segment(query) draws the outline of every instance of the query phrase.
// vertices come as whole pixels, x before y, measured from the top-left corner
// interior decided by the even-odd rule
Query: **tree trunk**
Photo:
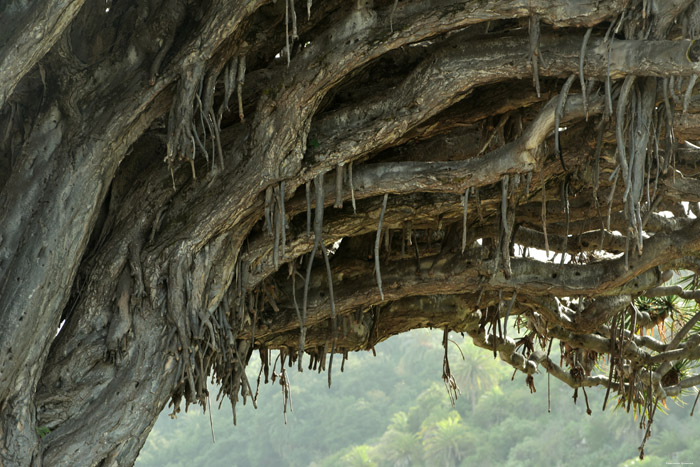
[[[699,107],[693,91],[700,53],[694,40],[700,8],[695,1],[653,2],[447,2],[438,7],[422,2],[308,2],[309,14],[293,2],[152,0],[141,2],[39,2],[0,7],[0,219],[0,385],[0,463],[7,465],[132,465],[159,413],[170,399],[174,415],[182,403],[208,403],[207,379],[212,376],[232,402],[252,395],[244,370],[255,348],[264,356],[273,349],[301,366],[305,354],[331,370],[333,354],[368,348],[398,332],[430,326],[467,332],[480,344],[529,375],[541,364],[569,385],[613,385],[608,375],[574,377],[550,361],[518,350],[512,338],[496,334],[496,321],[511,314],[527,316],[532,332],[604,351],[617,348],[609,323],[635,299],[668,279],[662,272],[680,264],[697,272],[700,221],[678,216],[670,220],[657,213],[696,199],[696,153],[685,152],[673,135],[694,138]],[[695,355],[685,340],[680,352],[634,336],[639,352],[627,346],[616,354],[621,363],[654,364],[648,348],[676,357]],[[514,253],[519,246],[560,252],[561,262],[545,262]],[[651,380],[658,395],[680,389],[661,385],[658,371]]]

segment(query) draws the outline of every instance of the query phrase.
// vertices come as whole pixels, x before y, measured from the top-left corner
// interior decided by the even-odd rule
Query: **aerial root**
[[[379,249],[381,241],[382,225],[387,205],[388,197],[388,193],[384,194],[381,212],[380,214],[377,231],[374,249],[375,268],[376,278],[380,294],[381,300],[384,301],[384,296],[382,287],[382,283],[380,267],[379,254]]]
[[[306,219],[307,220],[306,225],[306,233],[308,236],[311,232],[312,215],[311,204],[311,182],[307,182],[305,185],[306,205],[307,208],[306,213],[307,214]]]
[[[194,178],[196,179],[193,162],[195,156],[196,144],[192,130],[192,126],[196,95],[205,70],[203,62],[195,62],[185,67],[182,72],[178,84],[176,94],[171,107],[168,122],[168,136],[165,160],[168,164],[172,174],[174,162],[178,159],[182,159],[190,161]]]
[[[585,56],[587,44],[590,38],[592,32],[592,28],[588,28],[584,36],[581,48],[579,62],[579,76],[582,95],[583,101],[584,112],[586,121],[588,120],[588,110],[587,91],[585,82],[584,71],[584,66]]]
[[[568,172],[560,148],[560,139],[559,135],[560,131],[560,127],[568,94],[575,78],[575,74],[571,74],[567,79],[563,86],[558,98],[555,114],[554,133],[554,148],[555,152],[559,157],[562,167],[565,172]]]
[[[285,199],[285,182],[283,179],[280,183],[278,190],[278,200],[277,200],[279,212],[279,222],[281,226],[281,254],[284,256],[286,252],[286,224]]]
[[[264,209],[265,225],[266,230],[270,236],[274,236],[272,225],[271,211],[273,202],[273,190],[271,186],[266,188],[265,195],[265,205]]]
[[[629,168],[627,160],[625,138],[624,139],[625,115],[630,93],[635,80],[635,75],[628,75],[625,79],[622,86],[618,100],[616,112],[616,125],[617,151],[616,153],[618,164],[621,170],[623,180],[626,186],[625,193],[622,201],[626,201],[629,194]]]
[[[543,171],[543,163],[540,163],[540,177],[542,185],[542,195],[541,214],[545,247],[546,256],[549,257],[549,247],[547,231],[547,221],[546,214],[547,210],[546,203],[547,205],[546,183]]]
[[[512,274],[510,259],[510,244],[512,232],[512,226],[514,219],[514,213],[513,209],[509,209],[508,202],[508,196],[509,190],[514,197],[514,191],[510,187],[514,187],[516,183],[510,181],[509,175],[504,175],[502,182],[501,218],[502,226],[502,235],[500,243],[501,256],[503,260],[504,272],[505,277],[509,278]]]
[[[530,58],[533,74],[533,83],[535,87],[538,99],[541,96],[541,92],[539,78],[539,63],[541,59],[540,54],[540,19],[538,15],[531,15],[529,19],[529,34],[530,54]]]
[[[327,279],[328,283],[331,314],[332,338],[332,346],[328,372],[328,386],[331,387],[331,371],[333,358],[337,337],[337,324],[336,309],[331,268],[329,261],[329,256],[325,246],[322,241],[320,245],[322,251],[327,273]]]
[[[336,184],[335,188],[336,192],[336,199],[334,204],[334,208],[342,209],[343,205],[343,164],[338,164],[336,167],[336,176],[335,180]]]
[[[561,200],[564,207],[565,215],[565,233],[563,241],[563,247],[561,255],[561,260],[560,264],[563,265],[565,262],[566,255],[568,247],[568,239],[570,219],[569,191],[569,180],[567,176],[562,183],[561,194]]]
[[[289,0],[285,0],[285,52],[287,59],[287,66],[291,65],[290,64],[291,58],[291,54],[289,32]],[[285,418],[285,424],[286,422],[286,416]]]
[[[690,77],[684,96],[683,104],[682,109],[682,115],[687,119],[687,114],[690,102],[692,97],[692,93],[696,82],[698,78],[697,74]]]
[[[517,295],[517,289],[513,289],[513,294],[511,300],[508,305],[504,318],[503,329],[503,333],[504,339],[507,335],[507,329],[508,319],[514,305]]]
[[[320,173],[314,180],[315,200],[316,206],[313,229],[314,233],[314,244],[308,260],[303,294],[302,321],[305,327],[308,307],[308,297],[309,287],[314,256],[318,250],[319,246],[323,247],[322,240],[322,233],[324,206],[324,197],[323,184],[324,174]],[[308,209],[310,213],[310,203]],[[302,332],[306,332],[303,328]]]
[[[354,191],[353,178],[353,164],[351,161],[348,168],[348,174],[349,182],[351,193],[351,201],[353,209],[353,213],[356,214],[356,203]]]
[[[240,55],[238,59],[237,65],[236,82],[236,87],[238,106],[238,110],[240,121],[243,122],[245,121],[243,106],[242,90],[245,81],[246,63],[246,55]]]
[[[469,187],[467,187],[464,194],[463,199],[463,208],[462,231],[462,237],[461,252],[463,255],[466,248],[467,236],[467,217],[468,203]],[[403,243],[402,246],[403,249]]]
[[[458,395],[461,393],[455,379],[450,370],[448,354],[448,335],[449,331],[446,327],[443,332],[443,342],[442,342],[444,350],[442,378],[450,398],[451,405],[454,406]]]

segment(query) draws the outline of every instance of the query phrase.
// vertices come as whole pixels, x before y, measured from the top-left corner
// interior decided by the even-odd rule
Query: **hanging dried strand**
[[[307,0],[306,4],[307,10],[307,20],[310,19],[311,10],[312,6],[312,0]]]
[[[540,19],[538,15],[534,14],[529,17],[529,33],[530,59],[533,75],[533,83],[535,87],[538,99],[541,96],[541,92],[539,79],[540,43]]]
[[[336,175],[335,179],[336,187],[335,185],[336,197],[334,207],[338,209],[342,209],[343,205],[343,164],[338,164],[336,167]]]
[[[560,160],[562,167],[565,172],[568,172],[563,157],[560,146],[560,127],[567,99],[568,93],[575,79],[575,74],[571,74],[567,79],[563,86],[558,98],[555,114],[554,133],[554,149]]]
[[[382,287],[382,283],[380,267],[379,253],[379,249],[381,241],[382,225],[386,210],[388,198],[388,193],[384,194],[380,216],[379,218],[377,232],[375,241],[374,252],[375,268],[376,278],[380,294],[381,300],[384,301],[384,296]]]
[[[588,110],[587,91],[585,83],[584,70],[584,64],[587,44],[590,38],[592,32],[592,28],[588,28],[584,36],[583,41],[581,47],[579,61],[579,77],[581,90],[582,94],[584,111],[586,122],[588,119]]]
[[[463,208],[462,231],[462,236],[461,253],[464,254],[466,248],[467,238],[467,220],[468,202],[468,198],[470,187],[466,187],[463,199]]]
[[[642,442],[638,449],[640,453],[639,457],[642,461],[644,458],[644,451],[645,445],[651,434],[651,427],[654,420],[655,413],[658,406],[659,400],[657,396],[653,403],[653,407],[649,411],[647,426]]]

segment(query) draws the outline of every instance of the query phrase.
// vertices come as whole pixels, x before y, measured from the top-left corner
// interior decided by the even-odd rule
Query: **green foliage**
[[[687,407],[669,404],[668,416],[657,411],[652,435],[645,448],[647,456],[641,465],[635,456],[643,435],[632,415],[621,410],[601,412],[604,391],[589,388],[588,396],[593,415],[586,415],[582,393],[576,406],[571,399],[573,390],[553,378],[551,382],[551,414],[547,410],[547,374],[535,375],[536,393],[531,395],[520,373],[511,382],[512,370],[489,354],[454,335],[465,356],[464,361],[454,346],[450,345],[450,364],[463,393],[453,408],[440,378],[442,363],[441,332],[415,331],[391,339],[377,347],[377,358],[368,353],[351,355],[343,373],[334,373],[332,388],[328,389],[325,375],[308,372],[290,374],[294,412],[288,414],[288,425],[283,424],[281,392],[278,385],[261,386],[258,411],[249,406],[238,407],[238,427],[232,427],[230,409],[213,412],[216,443],[212,444],[208,415],[192,409],[175,420],[163,417],[158,421],[137,462],[141,466],[257,466],[261,465],[333,467],[341,465],[368,465],[388,467],[451,465],[472,466],[541,466],[664,465],[668,462],[692,462],[700,457],[700,426],[688,414],[696,393],[689,394]],[[257,375],[257,368],[251,364],[251,382]],[[556,347],[551,358],[558,359]]]
[[[49,434],[51,430],[47,427],[45,426],[41,426],[36,428],[37,433],[39,436],[39,437],[43,439],[45,436]]]

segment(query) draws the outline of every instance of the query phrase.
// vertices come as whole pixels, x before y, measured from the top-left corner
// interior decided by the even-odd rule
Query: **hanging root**
[[[393,18],[398,4],[398,0],[394,0],[394,1],[390,15],[390,32],[393,33]]]
[[[514,305],[517,295],[517,289],[514,289],[513,292],[512,298],[507,307],[504,319],[503,328],[503,332],[504,340],[507,335],[507,327],[508,319]]]
[[[305,328],[308,306],[308,296],[311,273],[314,257],[318,249],[322,244],[322,230],[323,222],[324,202],[323,179],[325,174],[321,173],[314,180],[316,208],[313,230],[314,230],[314,244],[308,260],[307,268],[304,287],[302,313],[302,320]],[[306,332],[303,328],[302,332]]]
[[[384,301],[384,296],[382,288],[382,282],[380,269],[379,252],[380,243],[381,239],[382,225],[387,205],[388,198],[388,194],[385,194],[383,198],[383,202],[378,224],[377,232],[374,249],[375,269],[377,282],[380,294],[381,300]]]
[[[448,330],[446,327],[443,333],[443,346],[444,350],[442,378],[450,398],[451,404],[454,407],[456,399],[461,392],[454,377],[451,373],[448,356]]]
[[[273,263],[275,270],[279,270],[279,248],[281,233],[281,227],[282,221],[279,209],[274,209],[275,214],[274,229],[273,252]],[[277,192],[278,188],[273,191]]]
[[[351,201],[353,209],[353,213],[356,214],[356,204],[354,191],[353,178],[353,164],[351,161],[348,168],[348,174],[349,182],[351,193]]]
[[[193,176],[196,180],[196,175],[194,171],[194,161],[196,146],[195,139],[192,133],[192,127],[195,98],[205,71],[203,62],[195,62],[185,67],[180,77],[176,94],[171,107],[168,123],[168,134],[167,149],[165,160],[170,167],[172,173],[174,163],[178,158],[190,161]]]
[[[547,221],[546,217],[547,205],[546,182],[544,177],[543,168],[543,164],[541,164],[540,169],[540,175],[542,186],[542,195],[541,214],[545,247],[546,256],[549,257],[549,247],[547,231]]]
[[[504,274],[506,278],[509,278],[512,274],[510,262],[510,252],[509,248],[511,235],[512,231],[511,226],[511,221],[512,217],[508,207],[508,195],[510,183],[510,179],[509,175],[505,175],[502,180],[501,220],[501,226],[502,230],[500,244],[500,248],[504,269]]]
[[[541,92],[539,78],[539,71],[540,51],[539,47],[540,43],[540,20],[538,15],[531,15],[529,19],[530,58],[533,74],[533,81],[538,98],[541,97]]]
[[[307,20],[310,19],[310,15],[312,6],[312,0],[307,0],[306,7],[307,5]]]
[[[689,80],[686,91],[684,95],[683,105],[682,108],[682,112],[683,116],[686,116],[692,96],[693,89],[697,80],[698,75],[692,75]]]
[[[298,39],[297,24],[297,19],[295,6],[294,4],[294,0],[290,0],[292,27],[292,36],[291,34],[292,42],[292,46],[294,41]]]
[[[265,194],[265,206],[264,210],[265,224],[265,228],[270,236],[274,236],[272,225],[271,210],[273,202],[273,191],[272,187],[267,187]]]
[[[464,194],[463,201],[463,208],[462,231],[462,237],[461,252],[463,255],[466,248],[467,236],[467,219],[468,201],[469,187],[467,187]]]
[[[635,80],[635,75],[628,75],[625,79],[622,86],[618,100],[616,118],[617,157],[618,162],[626,188],[623,197],[623,201],[626,201],[630,188],[628,183],[629,177],[629,168],[626,155],[626,148],[624,135],[625,115],[630,92]]]
[[[280,215],[280,223],[282,227],[282,255],[283,257],[286,251],[287,237],[287,215],[284,210],[284,194],[285,184],[283,179],[280,183],[279,189],[277,192],[279,196],[277,200],[277,205],[279,209]]]
[[[331,269],[329,261],[329,256],[325,246],[321,241],[320,247],[321,247],[327,272],[327,279],[328,283],[331,312],[332,340],[332,345],[328,371],[328,385],[330,389],[332,378],[331,373],[332,367],[333,355],[335,348],[337,337],[337,326],[336,309],[334,297],[334,293],[332,275]]]
[[[290,66],[291,56],[290,40],[289,29],[289,0],[285,0],[285,52],[287,59],[287,66]]]
[[[562,265],[565,263],[565,259],[568,247],[568,239],[570,219],[570,209],[568,191],[569,193],[569,180],[567,176],[562,184],[561,194],[561,198],[565,213],[565,234],[564,236],[561,260],[560,264]]]
[[[309,235],[311,231],[311,222],[312,217],[311,204],[311,183],[307,182],[305,185],[306,203],[307,210],[306,211],[307,216],[306,217],[307,222],[306,223],[306,234]]]
[[[236,87],[238,106],[238,110],[240,121],[243,122],[245,121],[243,108],[243,104],[242,91],[245,79],[246,65],[246,59],[245,55],[241,55],[238,59],[237,68],[236,83]]]
[[[342,209],[343,205],[343,164],[338,164],[336,168],[336,199],[334,204],[334,208]]]
[[[294,259],[290,264],[292,272],[292,294],[294,307],[296,312],[299,324],[300,330],[299,344],[298,353],[298,371],[302,373],[303,369],[302,364],[305,340],[304,321],[300,310],[297,302],[296,293],[296,277],[297,273]]]
[[[591,36],[592,28],[588,28],[584,36],[581,48],[579,62],[579,76],[582,95],[583,101],[584,112],[586,121],[588,120],[588,106],[586,89],[584,73],[584,66],[585,56],[587,44]]]
[[[559,157],[562,167],[565,172],[568,172],[561,152],[560,143],[560,126],[568,94],[575,77],[576,76],[572,74],[565,82],[559,95],[555,113],[554,134],[554,148],[555,152]]]

